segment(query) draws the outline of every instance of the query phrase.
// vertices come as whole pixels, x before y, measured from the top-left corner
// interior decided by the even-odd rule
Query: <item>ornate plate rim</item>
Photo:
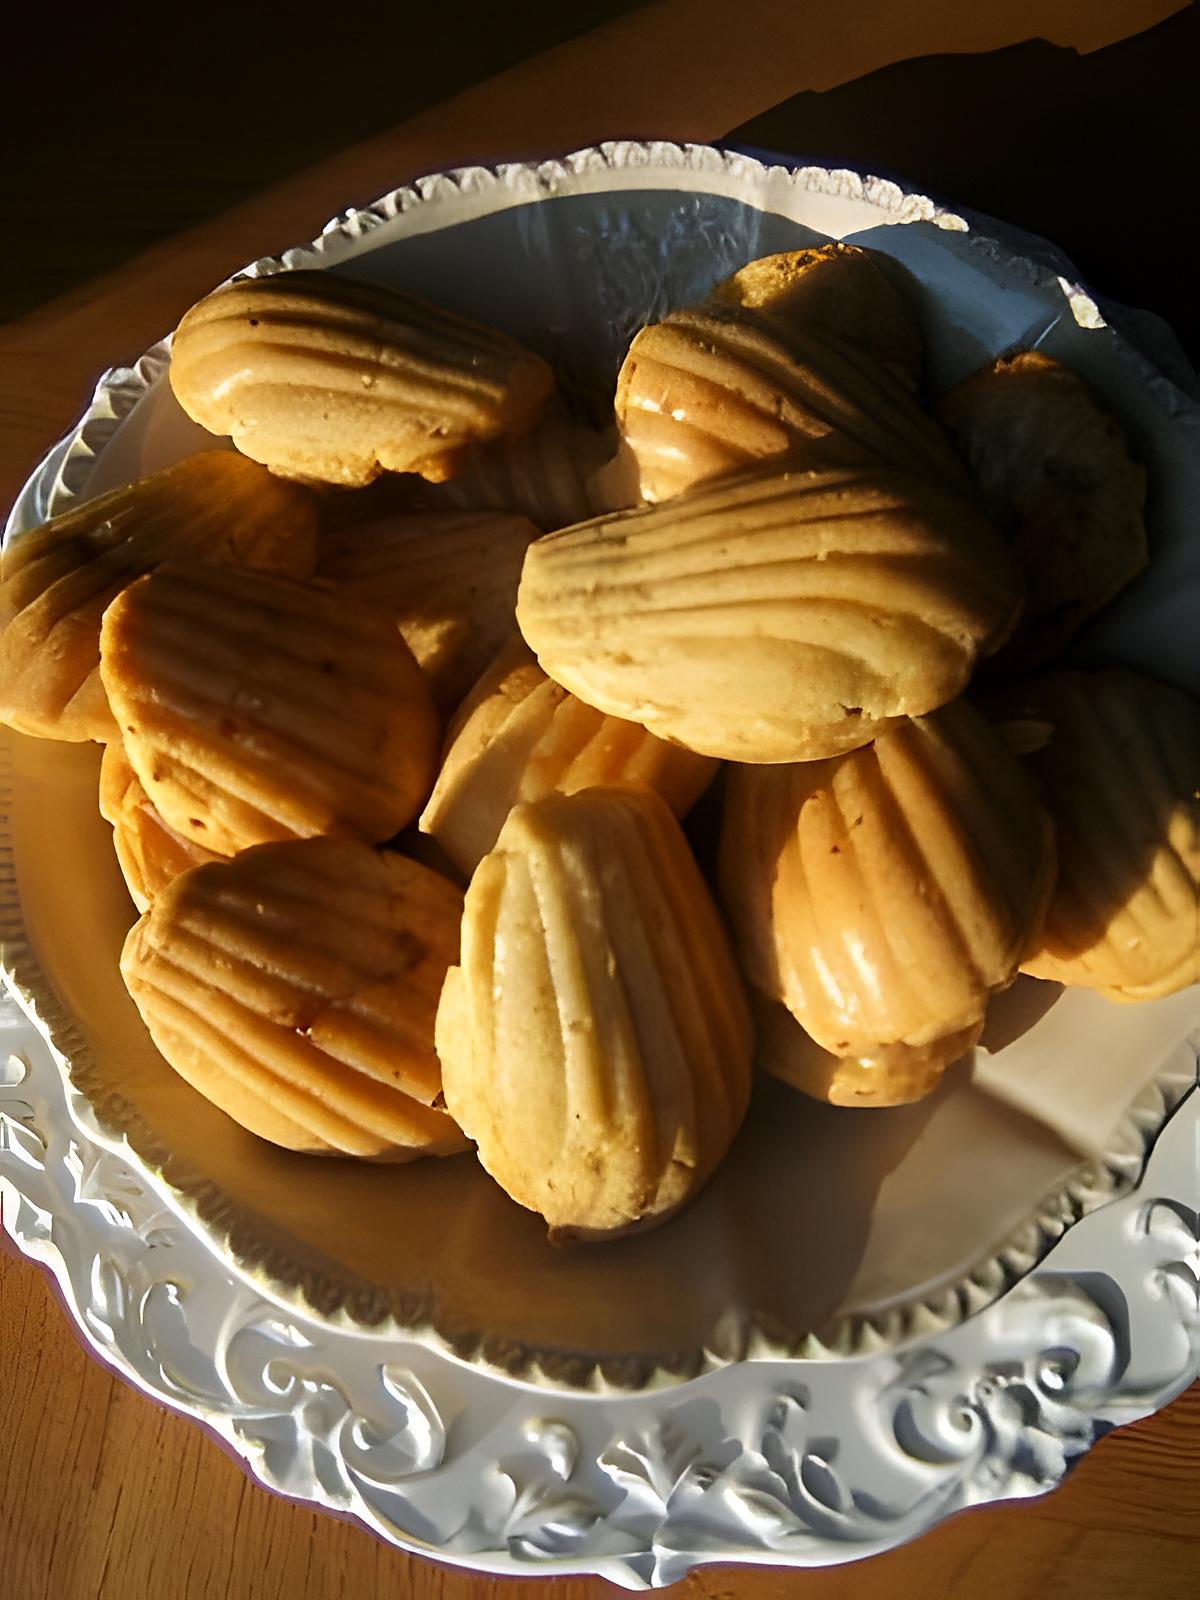
[[[959,1508],[1047,1492],[1107,1429],[1150,1413],[1182,1391],[1200,1372],[1200,1243],[1194,1223],[1200,1129],[1200,1038],[1180,1055],[1176,1077],[1185,1099],[1158,1135],[1140,1185],[1074,1226],[1034,1271],[979,1313],[908,1348],[813,1363],[754,1357],[687,1383],[615,1400],[506,1383],[411,1340],[375,1340],[277,1305],[231,1272],[137,1163],[88,1132],[88,1107],[72,1103],[57,1055],[34,1022],[11,1009],[0,1017],[0,1191],[7,1228],[22,1251],[50,1271],[87,1345],[127,1382],[208,1427],[265,1487],[351,1517],[395,1546],[472,1569],[512,1575],[594,1573],[627,1588],[666,1586],[711,1561],[816,1567],[859,1558],[905,1543]],[[465,1443],[455,1428],[469,1411],[473,1422]]]

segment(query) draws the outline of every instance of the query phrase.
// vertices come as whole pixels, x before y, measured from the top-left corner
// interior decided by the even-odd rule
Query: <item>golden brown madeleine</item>
[[[190,417],[216,434],[229,434],[243,453],[287,475],[346,485],[366,485],[382,470],[417,473],[435,482],[454,473],[458,453],[473,442],[524,432],[537,420],[553,387],[547,364],[505,335],[415,298],[319,271],[296,271],[234,282],[211,293],[185,314],[173,338],[170,378],[176,398]]]
[[[1039,944],[1024,960],[1022,970],[1038,977],[1095,989],[1115,1000],[1156,999],[1200,980],[1200,706],[1184,693],[1122,668],[1099,671],[1054,673],[1006,696],[1006,710],[1046,728],[1048,740],[1026,758],[1058,827],[1060,871]]]
[[[705,305],[680,309],[636,335],[619,375],[615,402],[617,419],[640,468],[641,492],[647,500],[658,501],[817,440],[851,462],[870,456],[965,489],[967,480],[942,430],[917,400],[915,385],[921,340],[914,316],[881,270],[852,247],[836,247],[838,251],[795,252],[754,263],[716,289]],[[840,299],[835,286],[848,278],[848,293]]]
[[[11,619],[0,638],[0,719],[25,733],[71,741],[108,740],[116,730],[98,674],[100,619],[109,602],[131,581],[166,560],[210,561],[287,576],[306,577],[313,572],[318,520],[313,499],[303,488],[278,481],[263,468],[230,451],[209,451],[84,503],[9,541],[0,557],[0,609]]]
[[[462,893],[446,880],[399,855],[348,841],[314,839],[262,846],[184,873],[167,886],[127,936],[121,972],[157,1047],[180,1075],[250,1131],[291,1148],[399,1160],[463,1150],[467,1143],[449,1116],[434,1107],[442,1088],[433,1035],[437,1002],[446,969],[457,957]]]
[[[513,638],[467,699],[450,731],[439,777],[419,822],[423,832],[431,834],[467,876],[492,848],[512,807],[556,791],[567,793],[594,786],[645,786],[659,792],[677,817],[685,815],[716,773],[718,762],[656,738],[639,725],[597,712],[545,676],[520,636]]]
[[[515,628],[515,600],[525,551],[538,530],[525,517],[498,511],[443,510],[403,513],[379,521],[353,525],[323,535],[317,570],[343,593],[389,611],[427,679],[436,705],[443,714],[452,712]]]
[[[183,837],[167,826],[149,799],[126,756],[120,739],[115,739],[105,746],[100,772],[99,807],[102,816],[113,826],[113,840],[118,862],[137,910],[144,912],[163,888],[183,871],[206,862],[224,859]]]
[[[661,798],[649,791],[597,788],[517,806],[470,883],[464,910],[461,965],[449,971],[436,1022],[447,1107],[478,1146],[480,1161],[513,1199],[547,1218],[552,1235],[597,1238],[661,1221],[698,1191],[723,1156],[744,1116],[750,1090],[752,1038],[745,998],[714,906],[677,823]]]
[[[758,313],[786,327],[811,327],[864,350],[888,365],[914,389],[919,379],[923,354],[923,340],[913,305],[906,290],[904,272],[887,254],[835,241],[819,247],[775,254],[752,261],[715,288],[712,300]]]
[[[1148,558],[1144,520],[1146,474],[1131,457],[1123,430],[1084,381],[1050,356],[1028,350],[1000,360],[969,377],[942,400],[939,413],[974,475],[991,519],[1010,536],[1027,587],[1027,605],[1020,626],[1002,655],[1005,662],[1028,667],[1047,660],[1144,568]]]
[[[784,1004],[822,1049],[874,1069],[880,1086],[873,1103],[883,1103],[889,1062],[909,1074],[915,1064],[909,1052],[935,1050],[930,1069],[957,1057],[977,1037],[990,993],[1008,985],[1039,934],[1054,874],[1053,828],[1029,780],[992,725],[961,699],[928,716],[907,720],[865,748],[829,760],[778,767],[742,766],[729,770],[719,877],[741,960],[753,987]]]
[[[423,498],[431,506],[515,511],[530,519],[540,530],[549,531],[638,503],[637,469],[628,466],[623,473],[616,459],[621,445],[614,426],[602,431],[572,417],[562,405],[555,405],[535,428],[520,438],[500,440],[464,453],[461,468],[450,481],[426,487]]]
[[[645,328],[635,337],[617,380],[616,412],[624,437],[639,462],[641,491],[646,500],[659,501],[769,458],[783,456],[808,441],[821,441],[850,461],[869,457],[965,488],[965,477],[941,429],[893,370],[833,336],[806,329],[783,330],[753,314],[714,304],[671,313],[663,322]]]
[[[964,501],[908,474],[878,465],[756,473],[657,506],[601,519],[543,537],[527,553],[517,604],[518,625],[547,673],[586,702],[698,752],[741,761],[776,762],[823,757],[868,742],[897,717],[930,712],[963,690],[977,655],[994,649],[1011,629],[1020,601],[1004,541]]]
[[[102,676],[131,763],[157,810],[174,831],[225,856],[253,844],[326,833],[374,842],[388,838],[416,814],[433,785],[440,732],[425,680],[389,614],[316,588],[217,567],[168,565],[128,587],[105,613],[102,631]]]

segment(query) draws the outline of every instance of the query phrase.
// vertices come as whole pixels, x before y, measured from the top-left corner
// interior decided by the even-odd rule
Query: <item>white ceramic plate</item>
[[[271,1487],[353,1514],[396,1543],[490,1571],[596,1571],[627,1585],[671,1583],[703,1559],[833,1563],[899,1543],[960,1505],[1048,1488],[1103,1428],[1149,1411],[1191,1381],[1200,1343],[1195,1240],[1185,1218],[1197,1205],[1198,991],[1137,1009],[1025,984],[991,1033],[994,1046],[923,1107],[888,1113],[834,1112],[767,1085],[728,1168],[688,1213],[646,1238],[564,1257],[464,1159],[389,1172],[289,1156],[238,1133],[164,1068],[119,987],[114,955],[132,915],[95,810],[95,752],[9,737],[1,747],[0,929],[6,970],[25,1010],[7,1010],[0,1062],[0,1179],[8,1227],[23,1249],[52,1268],[88,1340],[118,1371],[218,1431]],[[916,277],[938,387],[1009,346],[1038,343],[1088,375],[1123,419],[1152,470],[1153,567],[1087,641],[1200,690],[1192,619],[1200,590],[1198,411],[1187,395],[1113,332],[1049,246],[1000,242],[887,183],[809,168],[791,171],[703,148],[619,144],[543,164],[436,176],[332,223],[318,242],[251,270],[318,264],[411,289],[506,328],[544,351],[576,386],[609,382],[632,330],[755,256],[825,236],[857,236],[897,256]],[[10,518],[9,538],[63,506],[210,444],[173,406],[162,347],[104,381],[88,414],[33,475]]]

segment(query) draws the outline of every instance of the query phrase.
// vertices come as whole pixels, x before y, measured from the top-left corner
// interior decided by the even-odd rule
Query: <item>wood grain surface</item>
[[[0,330],[0,498],[9,503],[36,460],[78,413],[102,368],[135,356],[170,327],[193,299],[248,259],[312,235],[329,215],[428,170],[467,161],[542,154],[613,136],[719,139],[794,96],[829,88],[896,62],[938,53],[993,51],[1035,36],[1092,52],[1177,12],[1175,0],[936,2],[901,8],[886,0],[853,0],[821,10],[778,0],[738,7],[735,34],[727,0],[662,0],[535,58],[367,142],[330,156],[305,172]],[[492,1580],[406,1557],[353,1526],[258,1489],[201,1429],[145,1399],[86,1356],[43,1274],[17,1255],[0,1231],[0,1600],[325,1600],[409,1596],[414,1600],[477,1600],[533,1590],[530,1580]],[[1200,1591],[1200,1385],[1163,1411],[1102,1440],[1057,1492],[1035,1500],[960,1514],[910,1546],[860,1564],[802,1574],[747,1568],[705,1569],[672,1591],[688,1600],[857,1600],[927,1594],[954,1600],[1063,1598],[1181,1600]],[[562,1600],[595,1600],[615,1592],[597,1580],[558,1579],[534,1590]],[[165,198],[148,185],[142,203],[151,209]],[[992,129],[992,163],[1003,160],[1002,140]],[[937,109],[913,106],[915,124]]]

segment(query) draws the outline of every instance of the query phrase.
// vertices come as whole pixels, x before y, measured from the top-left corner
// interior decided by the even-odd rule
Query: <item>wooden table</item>
[[[312,235],[329,215],[421,173],[462,162],[548,154],[614,136],[709,140],[728,136],[835,159],[840,151],[814,148],[822,129],[861,127],[854,106],[906,106],[892,128],[890,167],[935,190],[937,161],[977,162],[979,186],[946,197],[987,209],[984,191],[1013,196],[1003,213],[1015,224],[1043,226],[1024,203],[1041,204],[1061,225],[1043,229],[1071,251],[1073,216],[1086,237],[1087,202],[1012,182],[1011,135],[1036,112],[1020,93],[1030,50],[961,63],[1011,94],[1013,128],[937,127],[937,84],[964,83],[954,63],[915,63],[818,101],[812,94],[917,56],[997,51],[1035,37],[1092,53],[1177,12],[1179,0],[1121,0],[1100,9],[1087,0],[897,6],[890,0],[841,0],[818,27],[814,8],[778,0],[729,7],[727,0],[663,0],[523,64],[147,253],[125,269],[69,294],[1,332],[0,496],[8,503],[39,456],[79,411],[99,370],[145,349],[204,291],[247,260]],[[475,1600],[516,1586],[405,1557],[351,1526],[262,1492],[195,1427],[148,1402],[84,1355],[42,1275],[17,1256],[0,1231],[0,1600],[259,1600],[404,1595],[420,1600]],[[1104,1440],[1056,1493],[1040,1500],[960,1514],[914,1544],[863,1564],[804,1574],[709,1568],[686,1579],[676,1592],[706,1600],[937,1595],[944,1597],[1181,1597],[1200,1587],[1200,1385],[1165,1410]],[[1128,89],[1129,128],[1161,98],[1161,82],[1134,81],[1175,47],[1161,33],[1136,42],[1094,56],[1036,55],[1042,86],[1051,56],[1062,81],[1094,64]],[[1170,305],[1170,278],[1157,296],[1140,295],[1136,241],[1108,262],[1114,290],[1174,317],[1182,333],[1186,304]],[[597,1580],[558,1579],[537,1590],[571,1600],[613,1593]],[[1057,173],[1087,177],[1088,125],[1071,152],[1056,151]],[[1096,135],[1111,124],[1117,108],[1099,102],[1090,109]]]

